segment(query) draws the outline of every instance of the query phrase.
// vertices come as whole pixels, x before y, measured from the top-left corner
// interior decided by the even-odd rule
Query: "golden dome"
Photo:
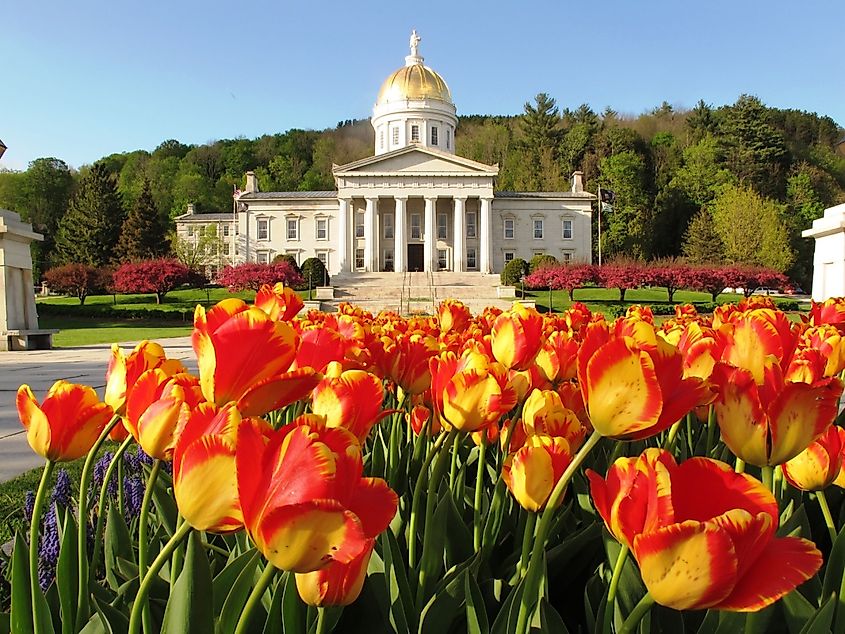
[[[421,63],[413,63],[402,67],[391,74],[383,83],[377,97],[376,105],[412,100],[435,99],[454,105],[449,88],[444,79],[435,71]]]

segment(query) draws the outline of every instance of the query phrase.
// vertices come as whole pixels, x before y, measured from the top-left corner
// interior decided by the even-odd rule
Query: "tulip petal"
[[[736,611],[757,611],[773,603],[813,576],[822,566],[822,555],[812,542],[795,536],[771,540],[762,551],[744,575],[739,579],[730,595],[719,603],[718,609]]]
[[[305,573],[320,569],[333,560],[348,564],[365,549],[367,542],[360,523],[354,514],[343,509],[340,504],[332,500],[315,500],[299,504],[279,507],[271,511],[262,519],[255,537],[256,543],[266,558],[277,567],[283,570]]]
[[[545,449],[526,446],[517,451],[513,456],[508,456],[509,463],[503,470],[504,479],[513,496],[522,507],[531,512],[536,512],[544,506],[555,484],[555,476],[552,464],[552,457]]]
[[[720,393],[714,407],[723,440],[735,455],[756,466],[770,465],[768,453],[768,426],[759,395],[758,388],[751,373],[747,370],[730,367],[720,363],[713,370],[713,381],[720,387]]]
[[[737,567],[737,555],[729,535],[716,527],[696,521],[688,521],[670,525],[649,533],[643,533],[635,538],[634,551],[644,583],[657,603],[678,610],[701,609],[716,605],[727,597],[733,588]]]
[[[772,448],[769,464],[776,465],[787,461],[799,454],[826,430],[836,417],[840,398],[842,394],[842,384],[838,378],[829,378],[812,385],[801,383],[787,383],[769,408],[772,442]]]
[[[310,393],[319,382],[321,377],[310,366],[268,378],[251,385],[239,400],[237,406],[243,416],[262,416],[267,413],[281,408],[304,398]]]
[[[20,419],[27,432],[27,440],[31,448],[39,455],[45,458],[49,457],[51,442],[51,428],[47,417],[39,406],[31,388],[27,385],[21,385],[17,392],[16,403]]]
[[[587,405],[593,427],[604,436],[623,437],[653,427],[657,422],[661,412],[663,401],[653,362],[648,354],[634,349],[630,339],[615,339],[600,348],[587,364],[586,374],[589,398]]]
[[[386,529],[395,516],[398,505],[398,497],[382,478],[361,478],[359,485],[353,492],[348,502],[348,508],[358,517],[365,535],[369,538],[374,538]]]

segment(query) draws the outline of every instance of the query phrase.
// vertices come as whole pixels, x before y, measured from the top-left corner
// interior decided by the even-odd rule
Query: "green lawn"
[[[250,302],[254,299],[255,295],[254,291],[245,291],[231,294],[226,288],[210,288],[208,289],[189,289],[172,291],[165,296],[163,304],[157,306],[155,294],[147,294],[92,295],[86,298],[85,305],[112,305],[117,309],[167,308],[192,311],[197,304],[211,305],[230,297],[237,297]],[[36,298],[38,303],[79,306],[79,301],[76,297],[58,296]]]
[[[42,328],[51,328],[60,330],[53,338],[54,347],[62,348],[96,344],[122,342],[185,336],[191,334],[193,324],[137,320],[106,320],[78,317],[44,316],[39,318],[39,323]]]

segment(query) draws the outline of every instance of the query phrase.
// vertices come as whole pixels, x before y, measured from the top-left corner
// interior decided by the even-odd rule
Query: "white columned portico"
[[[394,234],[394,272],[403,272],[407,269],[406,258],[406,209],[407,197],[394,197],[395,203]]]
[[[466,270],[465,259],[465,249],[464,245],[465,239],[465,206],[466,198],[459,197],[455,197],[453,210],[454,224],[453,257],[453,271],[458,272],[462,272]]]
[[[371,272],[378,271],[375,244],[375,215],[377,211],[377,206],[378,198],[365,198],[366,205],[365,210],[364,225],[365,251],[364,255],[365,259],[365,270]]]
[[[479,256],[480,264],[480,272],[489,274],[492,270],[491,263],[491,206],[492,198],[480,198],[480,221],[479,225],[480,237],[480,252]]]
[[[425,201],[424,230],[424,271],[433,271],[437,269],[434,265],[436,231],[435,233],[435,213],[436,197],[432,197],[426,196]]]
[[[348,218],[349,214],[350,200],[345,198],[339,198],[338,232],[338,263],[340,272],[350,272],[349,261],[348,247],[350,238],[348,230]]]

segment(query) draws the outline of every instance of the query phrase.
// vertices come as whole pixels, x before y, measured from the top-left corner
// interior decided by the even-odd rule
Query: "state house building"
[[[591,261],[591,194],[584,191],[581,172],[574,172],[568,192],[512,192],[495,190],[498,168],[455,155],[456,107],[444,78],[426,65],[418,49],[420,39],[414,31],[404,66],[389,75],[379,90],[371,120],[375,133],[374,156],[332,167],[337,191],[263,192],[253,172],[247,173],[245,190],[239,195],[236,216],[232,214],[193,214],[191,210],[177,219],[177,233],[190,239],[202,225],[217,224],[228,261],[270,262],[280,254],[292,254],[300,264],[308,257],[321,258],[331,275],[379,271],[443,271],[497,273],[512,259],[548,254],[562,261]]]

